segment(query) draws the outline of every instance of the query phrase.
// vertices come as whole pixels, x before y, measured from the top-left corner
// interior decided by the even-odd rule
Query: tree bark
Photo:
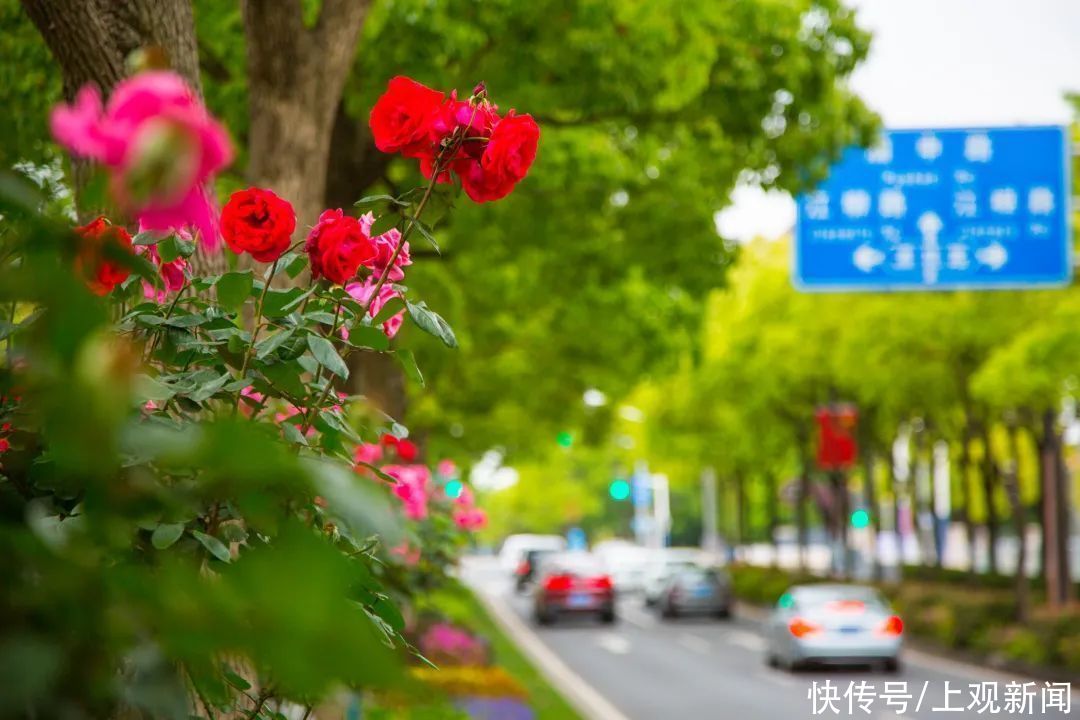
[[[325,200],[331,141],[343,88],[354,59],[358,38],[370,6],[370,0],[324,0],[316,25],[305,27],[300,0],[245,0],[243,8],[250,88],[249,177],[253,183],[271,188],[294,204],[300,227],[314,223]]]
[[[988,563],[988,572],[992,574],[998,572],[997,551],[997,542],[999,534],[999,522],[994,498],[998,477],[998,468],[993,458],[988,424],[984,421],[980,426],[980,437],[983,450],[981,461],[981,470],[983,490],[986,507],[986,522],[988,541],[987,559]]]
[[[800,459],[799,482],[796,504],[796,518],[799,552],[799,570],[805,572],[808,566],[807,561],[808,531],[807,505],[810,492],[810,471],[809,462],[804,445],[800,441]]]
[[[1017,426],[1011,422],[1008,427],[1010,457],[1007,470],[1004,475],[1006,492],[1009,500],[1017,531],[1017,564],[1014,579],[1016,598],[1016,621],[1023,623],[1029,619],[1031,610],[1030,587],[1026,571],[1027,548],[1026,513],[1019,491]]]

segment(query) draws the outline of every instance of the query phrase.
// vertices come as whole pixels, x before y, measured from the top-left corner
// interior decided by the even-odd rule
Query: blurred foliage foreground
[[[216,286],[216,292],[166,305],[143,302],[141,282],[157,273],[143,258],[126,252],[116,256],[133,274],[108,300],[93,297],[77,270],[78,239],[67,225],[41,214],[42,200],[9,176],[0,178],[0,305],[8,315],[1,326],[0,423],[6,450],[0,459],[0,672],[0,717],[279,717],[289,703],[310,709],[340,689],[407,688],[401,599],[420,584],[413,574],[439,575],[453,554],[454,539],[425,537],[425,560],[396,564],[386,548],[420,539],[399,515],[382,472],[371,466],[353,470],[352,448],[381,425],[338,407],[320,412],[307,434],[254,409],[237,408],[236,393],[253,380],[230,375],[245,337],[241,313],[264,284],[248,271],[192,281]],[[254,361],[263,383],[272,375],[275,387],[292,387],[304,361],[280,341]],[[268,291],[266,305],[294,303],[303,290]],[[323,312],[323,300],[313,298],[306,312]],[[294,316],[283,310],[274,322],[287,325]]]

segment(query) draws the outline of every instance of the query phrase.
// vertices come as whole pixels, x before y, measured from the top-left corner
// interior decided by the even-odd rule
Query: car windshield
[[[542,559],[542,566],[545,573],[552,574],[595,575],[600,575],[604,573],[603,565],[594,556],[582,553],[553,555]]]
[[[792,594],[796,605],[801,608],[808,609],[842,610],[853,609],[859,607],[871,607],[880,608],[886,605],[875,589],[856,586],[822,586],[820,587],[804,587],[796,589]]]
[[[679,570],[676,575],[679,581],[692,583],[715,582],[717,578],[715,571],[705,568],[690,565]]]

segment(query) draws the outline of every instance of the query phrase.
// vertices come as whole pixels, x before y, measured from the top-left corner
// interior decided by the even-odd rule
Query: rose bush
[[[40,212],[44,204],[24,188],[0,183],[0,212],[7,231],[0,238],[0,303],[7,314],[0,379],[0,570],[9,586],[0,603],[0,663],[13,666],[7,653],[30,646],[47,660],[32,683],[7,683],[22,695],[0,698],[0,706],[25,708],[38,715],[109,716],[133,708],[151,715],[272,717],[268,707],[313,706],[338,687],[390,687],[405,677],[397,662],[409,649],[399,608],[414,592],[435,586],[484,517],[467,488],[451,498],[457,468],[444,461],[433,474],[406,429],[347,393],[351,352],[390,353],[419,381],[412,354],[399,346],[406,323],[455,347],[453,330],[405,285],[413,234],[435,241],[423,214],[431,201],[453,190],[441,182],[479,170],[484,202],[514,187],[535,155],[535,140],[512,113],[501,119],[482,90],[464,101],[397,77],[372,111],[371,124],[381,148],[421,159],[432,179],[421,189],[360,200],[357,215],[329,208],[302,238],[289,199],[258,187],[235,192],[218,215],[210,194],[213,177],[231,158],[227,135],[177,75],[157,70],[122,81],[104,106],[97,90],[85,89],[51,117],[56,140],[75,155],[97,161],[121,213],[77,227]],[[192,255],[216,250],[219,231],[229,251],[254,261],[219,274],[198,274]]]

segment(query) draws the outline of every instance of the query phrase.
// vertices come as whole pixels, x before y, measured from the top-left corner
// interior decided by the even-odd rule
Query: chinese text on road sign
[[[1067,141],[1064,127],[1018,127],[1014,128],[885,131],[876,147],[849,149],[820,187],[798,198],[793,280],[799,288],[809,290],[921,290],[1061,285],[1070,281],[1072,270],[1069,219],[1070,191]]]

